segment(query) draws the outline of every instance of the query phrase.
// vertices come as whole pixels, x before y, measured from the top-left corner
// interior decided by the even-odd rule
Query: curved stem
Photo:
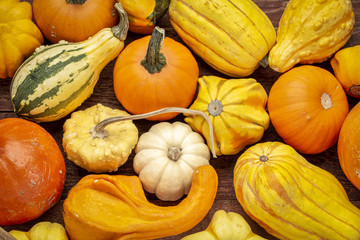
[[[93,127],[90,131],[90,134],[91,132],[93,138],[105,138],[107,135],[105,128],[109,124],[121,121],[130,120],[136,120],[148,118],[157,115],[165,113],[177,112],[178,113],[184,113],[194,115],[199,115],[205,118],[209,126],[210,136],[210,146],[212,154],[214,158],[217,158],[215,151],[214,145],[213,132],[213,126],[211,121],[208,115],[201,111],[183,108],[173,107],[169,107],[147,113],[135,115],[123,116],[114,117],[108,118],[102,121]]]
[[[122,41],[126,39],[129,27],[129,23],[127,14],[120,3],[116,3],[114,6],[117,11],[118,11],[119,17],[119,24],[111,28],[111,30],[115,37]]]
[[[166,65],[166,59],[164,55],[160,52],[163,43],[165,39],[165,30],[156,26],[151,36],[148,46],[147,52],[144,60],[141,61],[141,65],[150,73],[152,74],[161,72],[162,68]]]

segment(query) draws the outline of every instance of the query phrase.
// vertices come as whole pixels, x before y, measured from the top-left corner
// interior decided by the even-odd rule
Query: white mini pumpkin
[[[180,199],[183,195],[188,193],[190,189],[194,169],[200,166],[209,164],[210,156],[210,151],[208,147],[205,143],[201,135],[193,131],[190,126],[181,122],[168,123],[170,122],[162,122],[152,126],[149,131],[141,135],[135,149],[136,154],[133,161],[133,166],[135,171],[139,176],[144,188],[147,192],[154,193],[160,200],[169,201],[174,201]]]

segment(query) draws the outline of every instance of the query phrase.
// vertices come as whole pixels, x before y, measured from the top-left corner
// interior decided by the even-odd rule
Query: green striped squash
[[[124,41],[127,35],[128,27],[128,21],[126,13],[122,7],[118,2],[114,7],[119,11],[120,21],[118,25],[111,28],[106,28],[100,31],[92,37],[82,42],[72,43],[61,41],[57,44],[39,47],[32,56],[27,59],[19,68],[12,79],[10,90],[11,98],[15,113],[19,116],[37,122],[48,122],[57,120],[64,117],[73,111],[83,103],[92,93],[102,70],[110,61],[117,57],[124,47]]]
[[[267,142],[256,144],[248,149],[238,158],[234,170],[234,184],[236,196],[246,213],[269,233],[280,239],[304,239],[308,240],[315,239],[353,240],[360,239],[360,210],[350,202],[344,189],[338,180],[330,173],[310,163],[290,146],[279,142]]]

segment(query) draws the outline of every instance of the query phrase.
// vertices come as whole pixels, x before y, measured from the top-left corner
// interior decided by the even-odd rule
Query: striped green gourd
[[[128,30],[128,18],[120,3],[116,3],[115,7],[119,13],[120,17],[119,24],[111,28],[107,28],[103,29],[90,38],[84,41],[76,43],[70,43],[63,41],[53,45],[39,47],[32,56],[27,59],[19,68],[12,79],[10,90],[11,98],[15,113],[19,116],[37,122],[48,122],[57,120],[64,117],[73,111],[83,103],[92,94],[101,72],[106,65],[112,60],[117,57],[124,47],[124,41],[126,38]]]

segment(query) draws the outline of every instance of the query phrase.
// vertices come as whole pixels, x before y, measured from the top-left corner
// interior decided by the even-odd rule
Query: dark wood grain
[[[162,239],[178,239],[189,234],[199,231],[204,230],[208,225],[214,212],[220,209],[236,212],[242,215],[248,222],[251,226],[254,232],[268,239],[276,239],[267,233],[255,222],[247,216],[236,198],[233,185],[233,170],[236,160],[243,151],[238,154],[231,156],[222,156],[216,159],[211,159],[211,163],[215,168],[219,176],[219,186],[217,195],[214,203],[211,209],[205,218],[196,226],[192,229],[180,235],[168,237]],[[36,223],[42,221],[46,221],[57,222],[63,224],[62,213],[62,205],[70,189],[84,176],[89,173],[76,166],[70,161],[66,159],[66,155],[63,153],[66,160],[67,174],[64,191],[59,202],[51,209],[45,213],[39,218],[24,224],[8,227],[4,227],[5,230],[17,229],[27,231]],[[353,186],[346,178],[340,167],[337,156],[336,145],[322,153],[314,155],[303,155],[307,160],[335,175],[344,187],[351,202],[360,209],[360,191]],[[97,103],[101,103],[107,106],[114,108],[123,109],[121,105],[117,100],[113,91],[112,80],[113,67],[115,61],[111,61],[102,72],[99,80],[91,97],[82,104],[78,110],[87,108]],[[277,28],[282,13],[288,1],[264,0],[255,0],[254,2],[265,12],[273,23],[274,27]],[[9,90],[11,78],[0,80],[0,119],[10,117],[17,117],[13,111],[9,95]],[[272,85],[280,75],[268,67],[257,69],[251,76],[261,83],[268,94]],[[360,44],[360,0],[352,0],[353,5],[356,16],[356,25],[352,36],[345,47],[353,46]],[[65,118],[55,122],[41,124],[56,140],[62,151],[62,128]],[[167,36],[183,43],[171,26],[169,22],[169,16],[165,15],[158,24],[158,25],[166,30]],[[209,75],[225,76],[214,70],[210,67],[199,57],[195,56],[200,68],[200,76]],[[134,154],[132,152],[126,164],[120,167],[118,171],[111,174],[135,175],[132,165],[132,161]],[[282,141],[271,124],[269,128],[265,133],[261,142],[272,141]],[[135,122],[140,134],[144,133],[156,122],[152,122],[144,120],[139,120]],[[155,204],[164,206],[177,204],[180,200],[175,202],[165,202],[158,200],[151,194],[147,194],[148,199]],[[125,43],[127,44],[135,39],[142,37],[142,35],[129,33]],[[328,61],[317,65],[333,72]],[[359,100],[348,96],[350,107],[353,107]],[[183,121],[183,117],[180,115],[169,122],[179,121]]]

